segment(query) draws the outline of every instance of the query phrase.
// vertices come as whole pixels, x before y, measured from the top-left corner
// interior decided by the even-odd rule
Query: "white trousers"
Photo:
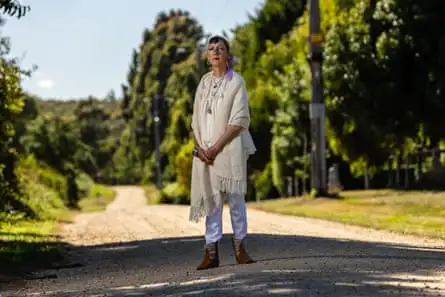
[[[227,197],[228,202],[230,211],[231,222],[233,233],[235,238],[241,240],[245,238],[247,234],[247,219],[245,197],[239,194],[228,194]],[[206,217],[206,226],[205,237],[206,243],[213,243],[218,241],[222,238],[223,234],[223,224],[222,220],[223,210],[223,205],[220,205],[214,212],[212,215]]]

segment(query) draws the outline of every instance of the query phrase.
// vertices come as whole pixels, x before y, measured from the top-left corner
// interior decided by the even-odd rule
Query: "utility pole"
[[[323,53],[322,44],[323,38],[321,33],[319,0],[309,0],[309,35],[308,39],[310,52],[308,58],[311,70],[311,91],[312,95],[310,109],[311,131],[311,185],[312,191],[316,191],[318,196],[327,194],[327,186],[325,146],[325,106],[323,94],[323,84],[322,73]]]
[[[155,137],[155,146],[156,168],[156,185],[158,189],[162,189],[162,177],[161,166],[160,145],[160,118],[159,114],[160,104],[162,99],[162,95],[156,94],[153,99],[154,107],[154,115]]]

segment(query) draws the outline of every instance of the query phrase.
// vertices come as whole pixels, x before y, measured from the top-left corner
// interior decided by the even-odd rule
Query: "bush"
[[[81,173],[78,173],[76,178],[76,182],[78,193],[77,192],[78,197],[84,197],[89,196],[95,184],[93,179],[90,176],[83,172],[79,172]]]
[[[64,202],[60,197],[57,192],[45,185],[37,182],[31,178],[24,176],[20,176],[20,183],[22,190],[23,194],[19,198],[19,200],[30,208],[37,215],[36,219],[41,220],[55,220],[59,218],[62,212],[66,210],[66,206]]]
[[[146,199],[148,204],[150,205],[154,205],[161,204],[161,191],[160,191],[153,185],[147,185],[149,186],[144,186],[144,190]]]
[[[167,186],[160,195],[165,195],[166,199],[171,200],[176,204],[188,204],[190,200],[190,191],[192,171],[192,163],[193,161],[192,154],[194,147],[194,140],[192,139],[185,144],[181,147],[175,159],[177,183]]]
[[[68,203],[68,194],[67,181],[65,177],[60,174],[56,171],[48,167],[38,164],[37,160],[32,156],[28,156],[28,157],[21,159],[18,164],[17,174],[20,175],[25,176],[31,180],[35,183],[41,184],[54,191],[55,191],[62,201],[66,204]]]
[[[426,190],[432,190],[441,191],[445,190],[445,167],[443,166],[439,166],[441,167],[434,168],[430,170],[428,172],[424,172],[419,181],[417,181],[414,187],[415,188]]]
[[[160,192],[160,197],[159,202],[162,204],[188,204],[190,200],[188,194],[184,194],[183,190],[181,190],[181,186],[177,183],[170,183],[165,186]]]
[[[20,194],[16,194],[17,201],[32,211],[32,216],[25,213],[21,216],[21,211],[9,212],[8,217],[24,218],[26,217],[41,220],[57,220],[66,209],[66,186],[65,179],[56,172],[46,168],[39,167],[33,158],[28,158],[20,161],[16,172],[20,188]]]
[[[255,181],[256,199],[259,200],[264,200],[266,199],[279,197],[279,193],[271,181],[272,181],[272,174],[273,176],[272,168],[272,164],[270,161],[266,166],[264,170],[260,173],[258,177]]]
[[[115,191],[111,188],[108,187],[104,185],[98,184],[93,184],[93,185],[90,189],[90,191],[88,197],[114,197],[115,195]]]

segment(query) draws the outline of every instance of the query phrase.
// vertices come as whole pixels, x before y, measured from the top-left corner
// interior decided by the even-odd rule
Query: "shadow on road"
[[[255,264],[240,266],[235,264],[229,236],[223,238],[220,248],[221,267],[206,271],[194,271],[201,258],[203,243],[202,237],[169,238],[83,247],[68,246],[69,265],[60,267],[41,274],[33,280],[28,280],[25,290],[38,294],[37,288],[45,288],[46,293],[39,296],[216,296],[375,296],[379,297],[394,296],[441,296],[440,285],[444,291],[444,277],[437,276],[438,271],[445,271],[445,249],[421,249],[408,246],[299,236],[288,236],[260,234],[251,234],[247,243],[248,251],[259,261]],[[24,296],[12,290],[4,296]],[[15,286],[24,286],[19,281]]]

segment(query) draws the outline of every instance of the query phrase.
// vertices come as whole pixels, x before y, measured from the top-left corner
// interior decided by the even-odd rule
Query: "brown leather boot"
[[[248,254],[245,248],[244,241],[245,240],[240,240],[233,238],[232,242],[235,254],[236,260],[238,264],[248,264],[255,263],[255,262]]]
[[[218,242],[207,244],[205,246],[205,250],[204,257],[201,263],[197,268],[197,270],[203,270],[208,269],[215,268],[219,266]]]

